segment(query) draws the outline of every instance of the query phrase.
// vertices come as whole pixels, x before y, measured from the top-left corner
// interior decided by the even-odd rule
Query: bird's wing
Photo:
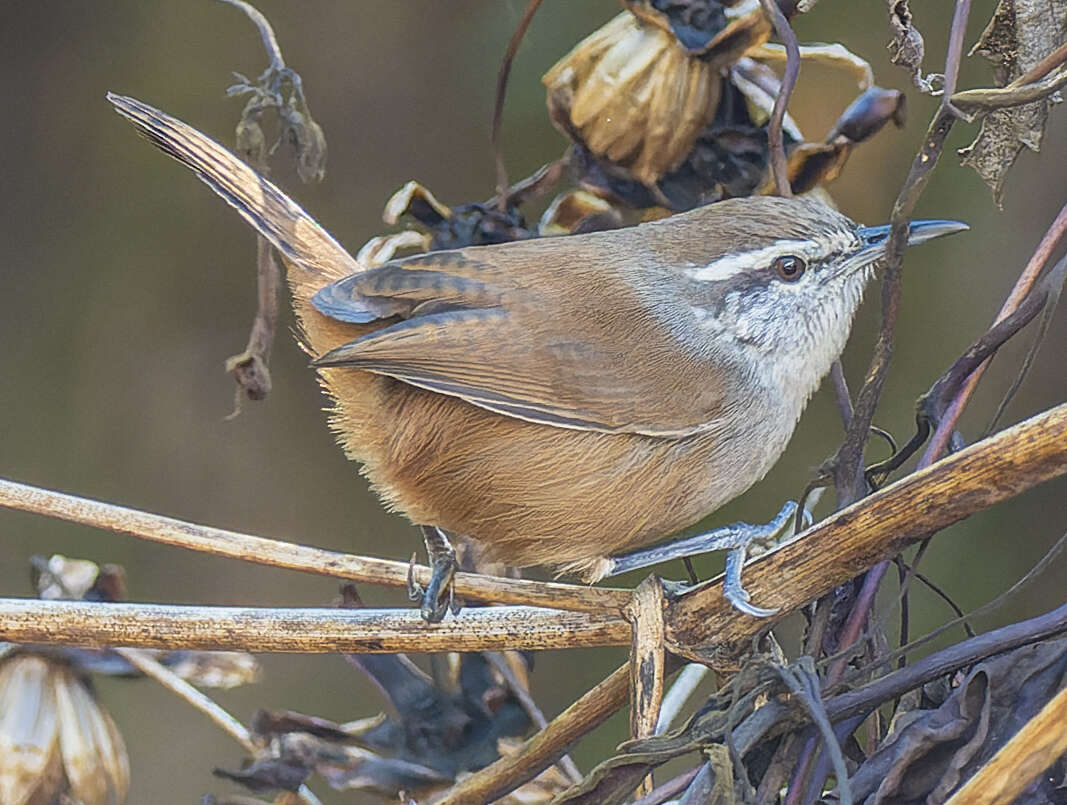
[[[543,272],[524,257],[521,272],[509,255],[531,253],[527,247],[504,254],[496,246],[491,256],[478,249],[433,253],[395,262],[347,278],[321,290],[314,299],[315,308],[326,315],[346,321],[365,322],[396,316],[402,320],[333,350],[315,362],[319,367],[351,367],[393,377],[412,385],[459,398],[501,414],[556,427],[679,437],[713,426],[722,404],[721,386],[710,373],[670,352],[661,325],[627,291],[614,288],[609,277],[601,283],[579,282],[576,287],[591,289],[587,299],[576,299],[560,291],[559,272]]]

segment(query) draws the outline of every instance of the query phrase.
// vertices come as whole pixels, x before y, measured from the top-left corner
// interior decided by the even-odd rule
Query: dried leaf
[[[872,805],[880,802],[907,803],[943,802],[962,781],[968,779],[1058,691],[1067,679],[1067,638],[1022,647],[979,664],[940,705],[927,701],[927,709],[912,709],[899,714],[882,746],[863,763],[851,779],[853,796]],[[1037,802],[1052,801],[1050,796],[1033,800]],[[1039,785],[1052,785],[1046,778]]]
[[[218,768],[212,770],[215,776],[239,783],[255,793],[282,791],[297,791],[313,771],[301,762],[277,757],[270,757],[255,761],[240,770],[234,771]]]
[[[412,180],[407,183],[388,200],[382,217],[386,223],[397,224],[402,216],[409,215],[429,230],[426,250],[454,249],[468,246],[501,243],[533,237],[535,233],[528,229],[518,208],[510,204],[502,211],[496,203],[470,203],[451,208],[439,201],[427,188]],[[381,248],[390,249],[394,244],[385,240],[380,247],[373,239],[363,247],[373,252]],[[409,246],[409,242],[398,242],[397,246]]]
[[[916,86],[925,93],[932,93],[935,89],[935,81],[942,76],[923,76],[921,69],[924,53],[924,41],[922,35],[913,24],[911,12],[908,5],[908,0],[886,0],[889,14],[889,24],[893,37],[887,48],[891,51],[891,62],[908,70]]]
[[[995,85],[1003,87],[1038,63],[1067,39],[1067,0],[1000,0],[998,7],[971,54],[978,53],[992,63]],[[973,143],[959,152],[965,164],[974,168],[990,188],[996,202],[1000,206],[1006,175],[1024,146],[1038,152],[1054,97],[1021,106],[995,111],[983,118],[980,131]]]

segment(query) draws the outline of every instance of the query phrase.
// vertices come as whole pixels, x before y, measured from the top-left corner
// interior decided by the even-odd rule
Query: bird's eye
[[[787,255],[775,259],[771,267],[776,271],[780,278],[788,282],[794,282],[800,279],[803,275],[806,269],[807,265],[803,258],[793,255]]]

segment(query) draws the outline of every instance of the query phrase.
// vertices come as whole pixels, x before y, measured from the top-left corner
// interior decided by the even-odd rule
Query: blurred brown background
[[[403,560],[421,543],[408,522],[384,512],[330,439],[314,377],[287,332],[287,310],[273,357],[274,393],[230,423],[234,385],[221,369],[224,358],[243,349],[254,308],[254,239],[249,229],[201,184],[134,135],[103,99],[107,89],[133,94],[229,143],[242,103],[224,96],[233,69],[256,77],[267,62],[249,20],[229,6],[203,2],[13,3],[0,3],[0,93],[7,111],[0,132],[0,273],[0,475],[217,526]],[[525,2],[292,2],[261,0],[290,65],[302,74],[312,111],[325,129],[330,149],[326,183],[308,188],[281,171],[280,181],[352,251],[383,228],[379,216],[385,199],[407,179],[418,178],[448,204],[488,198],[494,181],[486,134],[497,64]],[[1041,154],[1023,153],[1008,181],[1003,212],[971,169],[959,167],[954,153],[977,129],[960,124],[920,206],[919,215],[968,220],[972,232],[924,247],[908,257],[903,313],[894,368],[877,423],[907,439],[915,397],[986,327],[1026,259],[1065,199],[1067,127],[1056,110]],[[330,600],[338,585],[324,579],[229,562],[23,514],[0,511],[0,596],[29,595],[27,557],[57,552],[125,565],[133,601],[316,606]],[[102,680],[98,690],[128,739],[133,771],[132,803],[184,803],[229,785],[209,776],[213,765],[237,766],[241,750],[204,720],[151,683]],[[884,2],[823,2],[795,24],[802,41],[840,41],[872,62],[879,83],[908,91],[909,121],[903,132],[889,129],[858,149],[832,192],[845,213],[867,223],[883,223],[936,102],[911,90],[906,75],[887,63]],[[950,529],[937,538],[923,567],[968,610],[990,598],[1024,573],[1067,527],[1067,480],[1062,479]],[[579,39],[619,10],[612,0],[547,2],[535,20],[515,65],[504,122],[505,157],[515,178],[561,153],[565,143],[547,123],[539,75]],[[221,702],[244,720],[258,707],[290,708],[342,720],[376,713],[382,705],[374,690],[338,656],[267,656],[263,683],[219,695]],[[812,402],[785,457],[767,479],[713,520],[768,519],[837,445],[842,430],[828,393],[821,391]],[[622,650],[556,653],[538,657],[533,691],[550,717],[623,660]],[[1008,412],[1011,422],[1067,399],[1067,314],[1061,310],[1028,380]],[[808,136],[822,136],[855,93],[848,77],[821,67],[804,68],[792,110]],[[980,433],[1021,359],[1029,334],[999,356],[964,419],[967,436]],[[1043,611],[1063,601],[1067,573],[1062,562],[981,627]],[[861,380],[878,321],[876,291],[862,310],[844,364],[854,386]],[[940,69],[952,3],[917,7],[917,23],[927,36],[927,70]],[[619,716],[575,751],[586,770],[625,735]],[[946,618],[947,610],[921,589],[915,596],[915,634]],[[973,43],[993,11],[993,0],[975,2],[966,42]],[[989,84],[986,64],[967,58],[960,87]],[[374,605],[406,605],[401,594],[364,587],[363,594]],[[329,802],[361,802],[360,796],[331,794],[319,783],[315,788]],[[700,562],[704,573],[718,571],[720,558]]]

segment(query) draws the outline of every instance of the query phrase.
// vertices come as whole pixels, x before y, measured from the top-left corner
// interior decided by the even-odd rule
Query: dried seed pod
[[[665,15],[646,3],[630,3],[631,12],[622,13],[585,39],[545,74],[542,80],[547,89],[550,118],[560,130],[595,157],[626,169],[636,180],[650,187],[683,162],[703,128],[715,117],[723,84],[723,71],[749,49],[765,42],[772,30],[756,1],[748,0],[721,9],[722,26],[710,36],[696,55],[681,44]]]
[[[618,208],[605,199],[586,190],[571,190],[557,196],[543,214],[538,225],[538,231],[543,236],[556,236],[606,230],[621,227],[623,222],[621,213]]]
[[[471,203],[451,208],[438,201],[429,190],[417,182],[409,181],[388,200],[382,219],[389,224],[396,224],[402,216],[409,215],[431,231],[426,251],[499,243],[528,238],[534,235],[526,226],[521,214],[515,206],[509,205],[503,211],[495,202]],[[397,242],[371,240],[363,247],[370,250],[367,255],[376,254],[379,249],[399,248],[411,245],[412,241],[407,239]]]

